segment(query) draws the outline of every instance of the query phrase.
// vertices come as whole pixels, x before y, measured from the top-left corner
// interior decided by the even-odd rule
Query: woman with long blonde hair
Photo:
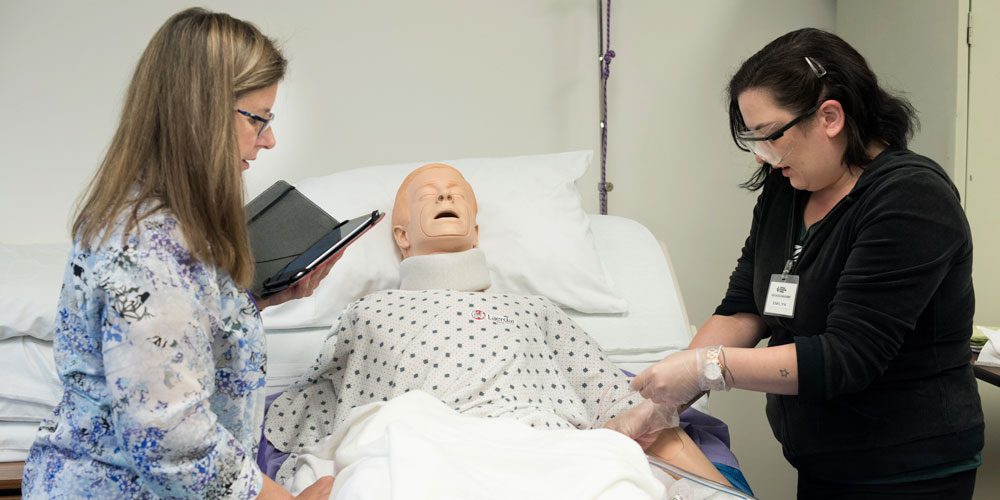
[[[264,476],[255,463],[264,409],[265,344],[259,309],[310,294],[332,266],[332,261],[290,289],[261,301],[246,292],[253,278],[253,263],[244,216],[242,173],[260,150],[276,145],[270,125],[277,87],[288,64],[273,42],[251,24],[226,15],[195,8],[173,15],[155,34],[137,64],[112,143],[80,205],[72,230],[74,240],[61,293],[55,341],[56,362],[65,395],[51,417],[42,422],[26,463],[23,489],[26,498],[138,498],[161,497],[218,498],[291,498],[289,493]],[[326,498],[333,482],[327,477],[303,492],[300,498]]]

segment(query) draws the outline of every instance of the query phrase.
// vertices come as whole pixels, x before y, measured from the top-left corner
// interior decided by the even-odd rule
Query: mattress
[[[633,220],[617,216],[591,215],[590,220],[598,252],[613,282],[614,290],[628,302],[629,312],[620,314],[587,314],[567,309],[567,314],[595,339],[618,366],[635,374],[670,353],[686,348],[691,338],[691,329],[671,266],[662,246],[644,226]],[[324,328],[285,330],[268,330],[268,393],[278,392],[286,387],[314,361],[321,345],[330,329]]]
[[[691,338],[691,328],[677,283],[665,249],[642,224],[627,218],[604,215],[590,215],[591,225],[598,252],[613,281],[613,290],[628,301],[628,312],[620,314],[586,314],[568,310],[568,314],[601,345],[612,361],[624,369],[636,373],[670,353],[686,348]]]

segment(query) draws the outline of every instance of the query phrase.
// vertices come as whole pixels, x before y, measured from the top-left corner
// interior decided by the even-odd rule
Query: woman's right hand
[[[266,298],[255,298],[258,309],[262,310],[268,307],[281,304],[285,302],[311,296],[318,287],[320,283],[330,272],[334,265],[343,255],[343,249],[341,251],[316,268],[311,271],[304,277],[291,286],[282,291],[270,296]]]
[[[334,482],[334,476],[324,476],[319,478],[311,485],[303,490],[298,496],[294,496],[270,478],[265,475],[264,484],[261,493],[258,495],[257,500],[287,500],[292,499],[315,500],[325,500],[329,498]]]
[[[328,499],[331,493],[334,482],[334,476],[322,476],[310,486],[305,489],[297,496],[294,498],[306,500],[324,500]]]

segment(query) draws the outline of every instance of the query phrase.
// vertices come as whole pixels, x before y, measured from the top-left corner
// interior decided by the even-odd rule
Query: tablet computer
[[[278,181],[246,205],[246,217],[255,265],[255,276],[251,291],[255,296],[262,298],[275,294],[291,286],[327,260],[348,246],[383,218],[384,214],[376,210],[345,221],[338,221],[286,182]]]
[[[328,259],[345,248],[382,219],[385,215],[377,210],[367,215],[344,221],[334,228],[307,250],[297,256],[279,272],[266,279],[262,282],[262,292],[260,297],[265,297],[281,291],[292,285]]]

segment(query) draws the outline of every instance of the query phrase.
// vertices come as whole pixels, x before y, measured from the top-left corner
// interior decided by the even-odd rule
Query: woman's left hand
[[[289,301],[306,297],[311,296],[324,278],[328,275],[333,266],[342,257],[343,253],[342,251],[332,257],[291,286],[280,292],[262,299],[257,298],[257,305],[260,310]]]
[[[607,422],[604,427],[622,433],[636,441],[644,450],[654,443],[663,429],[679,426],[679,418],[678,409],[661,405],[645,400],[637,405]]]

